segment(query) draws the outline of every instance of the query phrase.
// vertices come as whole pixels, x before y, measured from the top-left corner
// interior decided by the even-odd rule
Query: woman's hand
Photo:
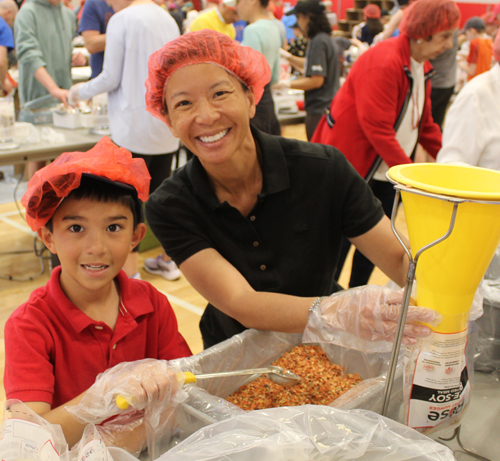
[[[403,294],[403,289],[397,292],[385,287],[373,285],[368,285],[340,292],[324,299],[316,309],[310,314],[304,335],[304,342],[328,342],[368,352],[385,352],[390,351],[397,332]],[[442,316],[436,311],[428,308],[417,306],[409,306],[402,341],[406,345],[414,345],[421,339],[425,339],[432,333],[432,329],[423,323],[435,326],[442,320]]]
[[[76,84],[71,87],[69,91],[68,100],[69,104],[73,106],[77,105],[80,100],[79,91],[80,87],[85,83],[81,82]]]

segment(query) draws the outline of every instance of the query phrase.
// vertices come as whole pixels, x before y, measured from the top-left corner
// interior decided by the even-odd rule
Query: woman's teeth
[[[202,142],[207,143],[213,143],[218,141],[221,139],[228,133],[229,129],[227,129],[213,136],[200,136],[199,138]]]
[[[108,266],[104,265],[100,265],[98,266],[92,265],[83,265],[84,268],[88,270],[94,270],[96,271],[105,269]]]

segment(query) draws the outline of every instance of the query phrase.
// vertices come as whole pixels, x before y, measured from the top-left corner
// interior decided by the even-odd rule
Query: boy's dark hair
[[[70,192],[67,198],[72,198],[77,200],[88,199],[93,201],[102,202],[120,203],[132,211],[133,219],[133,228],[135,229],[139,223],[143,222],[142,202],[138,198],[136,190],[131,186],[124,184],[122,185],[104,178],[83,174],[81,178],[80,186]],[[53,230],[52,217],[45,225],[51,233]]]
[[[264,8],[267,8],[269,4],[269,0],[258,0],[260,1],[260,5]]]

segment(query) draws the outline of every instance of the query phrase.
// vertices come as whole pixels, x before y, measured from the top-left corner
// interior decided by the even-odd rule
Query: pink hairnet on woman
[[[209,303],[199,324],[206,348],[249,328],[287,332],[303,332],[311,309],[321,312],[328,306],[327,325],[372,340],[391,340],[402,297],[400,293],[377,287],[353,293],[345,292],[336,297],[321,298],[341,289],[333,279],[343,234],[350,236],[360,249],[400,285],[404,284],[408,263],[401,247],[395,238],[380,205],[365,182],[350,165],[342,154],[334,148],[265,134],[249,124],[255,107],[270,76],[270,69],[263,55],[248,47],[242,46],[216,31],[205,30],[187,34],[167,44],[150,57],[146,98],[147,110],[163,121],[194,155],[186,165],[179,169],[154,192],[146,204],[147,220],[158,239],[192,285]],[[414,342],[416,337],[429,335],[428,327],[408,325],[406,341]],[[413,323],[435,318],[435,311],[414,306]]]
[[[459,23],[460,12],[454,0],[416,0],[405,10],[400,26],[400,36],[382,42],[371,48],[356,61],[349,73],[345,83],[332,102],[329,114],[321,120],[311,141],[330,145],[339,149],[359,173],[369,184],[375,195],[382,203],[386,215],[391,215],[395,192],[385,175],[390,166],[412,162],[419,143],[435,158],[441,146],[441,134],[439,126],[432,120],[430,99],[432,67],[429,61],[453,46],[453,35]],[[367,284],[374,265],[360,253],[355,252],[349,287]],[[343,263],[351,243],[345,239],[341,259]]]

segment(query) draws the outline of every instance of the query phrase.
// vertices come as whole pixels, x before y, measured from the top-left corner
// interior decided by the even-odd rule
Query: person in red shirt
[[[5,325],[5,366],[4,383],[7,399],[19,399],[50,423],[60,424],[70,447],[82,437],[84,426],[64,406],[76,406],[95,382],[98,375],[124,362],[133,362],[144,359],[159,359],[137,364],[132,373],[137,385],[132,396],[137,402],[163,400],[178,387],[175,370],[165,370],[165,361],[192,355],[190,349],[178,329],[176,317],[166,297],[146,282],[128,278],[121,269],[128,255],[144,236],[146,227],[142,220],[142,201],[147,200],[150,178],[143,159],[133,159],[130,152],[113,144],[108,138],[104,137],[88,152],[65,153],[48,166],[38,171],[30,181],[22,202],[26,209],[26,220],[51,252],[57,255],[62,265],[54,270],[46,286],[36,289],[27,301],[14,311]],[[124,448],[137,449],[124,443]]]
[[[466,62],[461,62],[460,64],[461,68],[467,72],[467,77],[468,81],[474,77],[489,70],[492,65],[493,49],[492,51],[493,44],[491,39],[486,32],[486,25],[483,19],[479,17],[471,17],[466,23],[463,31],[464,31],[467,39],[470,43],[469,55]]]
[[[398,37],[381,42],[361,55],[352,67],[345,82],[331,103],[328,115],[322,118],[312,138],[312,142],[332,145],[341,151],[358,172],[369,184],[375,195],[381,202],[387,216],[391,215],[395,193],[393,186],[386,178],[386,171],[392,166],[413,162],[418,144],[422,145],[431,156],[435,157],[441,146],[441,134],[439,126],[432,119],[430,98],[432,67],[429,61],[453,46],[453,37],[460,20],[460,11],[453,0],[417,0],[405,9],[399,28],[401,33]],[[374,265],[358,251],[354,255],[349,288],[367,284]],[[345,238],[337,273],[339,275],[351,242]]]

